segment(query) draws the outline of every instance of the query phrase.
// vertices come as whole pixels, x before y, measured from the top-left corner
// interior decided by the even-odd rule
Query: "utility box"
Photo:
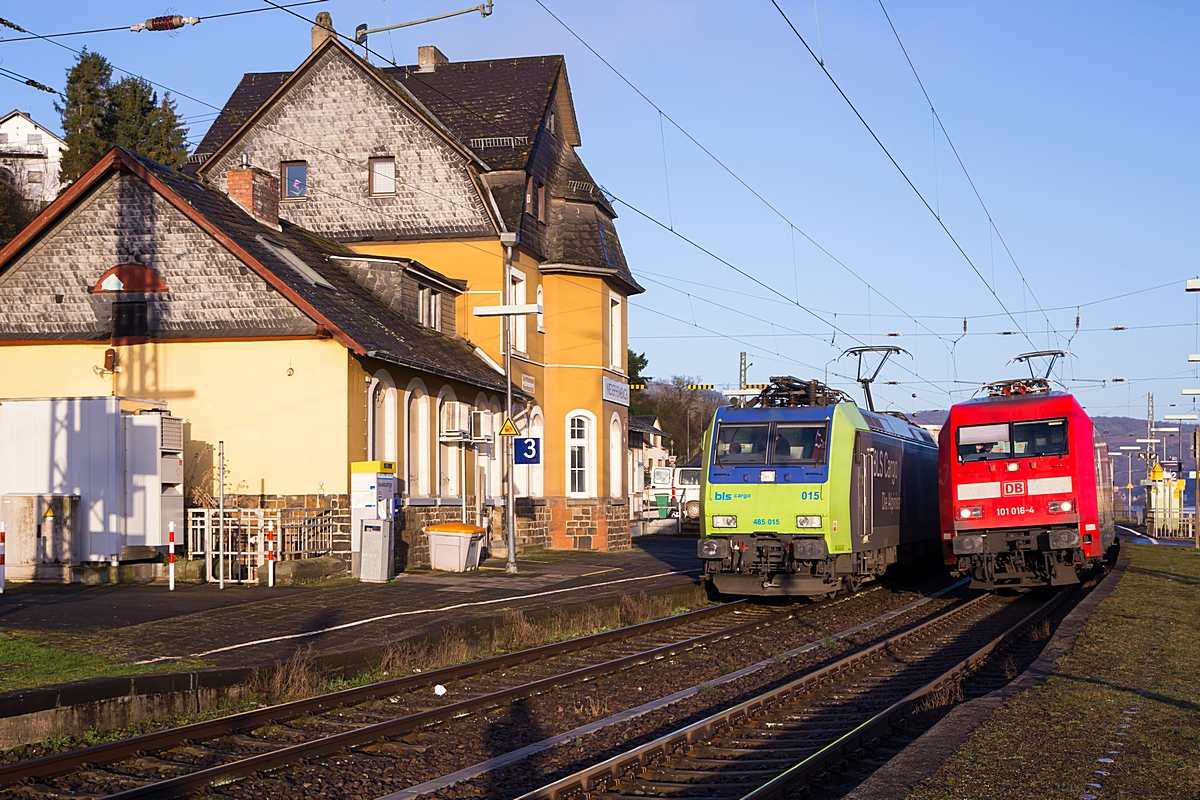
[[[397,494],[396,466],[394,462],[378,461],[351,462],[351,570],[353,575],[364,580],[378,580],[363,577],[364,526],[382,521],[390,523],[382,527],[390,536],[392,528],[390,522],[394,519]],[[381,580],[390,580],[392,567],[390,556],[387,563],[387,577]],[[383,557],[377,552],[371,555],[372,561]],[[392,552],[393,547],[389,540],[388,553]],[[376,528],[371,528],[373,536]]]
[[[431,568],[437,570],[461,572],[477,569],[486,532],[485,528],[464,523],[450,523],[425,527],[428,538]]]
[[[71,568],[80,564],[80,550],[79,521],[80,497],[76,495],[6,495],[0,499],[0,519],[5,523],[6,537],[5,567],[7,579],[17,581],[71,582]]]
[[[392,520],[363,520],[361,524],[361,553],[358,579],[365,582],[388,582],[393,576],[394,549]]]
[[[78,496],[68,548],[71,564],[149,559],[166,552],[168,523],[174,521],[179,531],[183,524],[183,420],[170,416],[162,403],[118,397],[0,399],[0,496]]]

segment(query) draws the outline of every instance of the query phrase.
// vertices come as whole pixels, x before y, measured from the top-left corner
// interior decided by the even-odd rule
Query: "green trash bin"
[[[655,494],[655,501],[659,519],[667,519],[670,515],[670,494]]]

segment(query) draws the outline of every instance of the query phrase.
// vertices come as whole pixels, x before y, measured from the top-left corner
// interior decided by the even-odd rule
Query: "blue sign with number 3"
[[[514,439],[514,463],[518,465],[541,464],[541,442],[540,438],[527,437],[523,438],[519,437]]]

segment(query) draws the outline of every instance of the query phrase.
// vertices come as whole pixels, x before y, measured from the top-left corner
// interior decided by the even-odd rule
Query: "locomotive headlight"
[[[973,507],[960,507],[958,510],[958,515],[962,520],[975,519],[979,519],[983,518],[983,508],[978,506]]]
[[[1073,507],[1071,501],[1067,500],[1060,503],[1060,508],[1062,512],[1070,512]]]
[[[796,517],[796,527],[801,529],[810,528],[822,528],[822,515],[802,515]]]
[[[1080,537],[1078,531],[1071,529],[1063,529],[1049,531],[1049,545],[1051,549],[1067,549],[1079,546],[1080,542]]]
[[[1073,502],[1070,500],[1063,500],[1061,501],[1051,501],[1048,505],[1048,511],[1051,513],[1070,513],[1074,508]]]
[[[712,518],[712,526],[715,528],[737,528],[737,519],[736,515],[714,515]]]
[[[727,540],[723,538],[706,538],[700,540],[698,544],[698,554],[701,559],[710,560],[724,559],[729,553],[729,544]]]

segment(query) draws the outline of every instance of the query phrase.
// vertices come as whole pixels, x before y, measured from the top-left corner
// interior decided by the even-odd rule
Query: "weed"
[[[821,632],[820,646],[824,649],[834,649],[838,647],[838,642],[829,633]]]

